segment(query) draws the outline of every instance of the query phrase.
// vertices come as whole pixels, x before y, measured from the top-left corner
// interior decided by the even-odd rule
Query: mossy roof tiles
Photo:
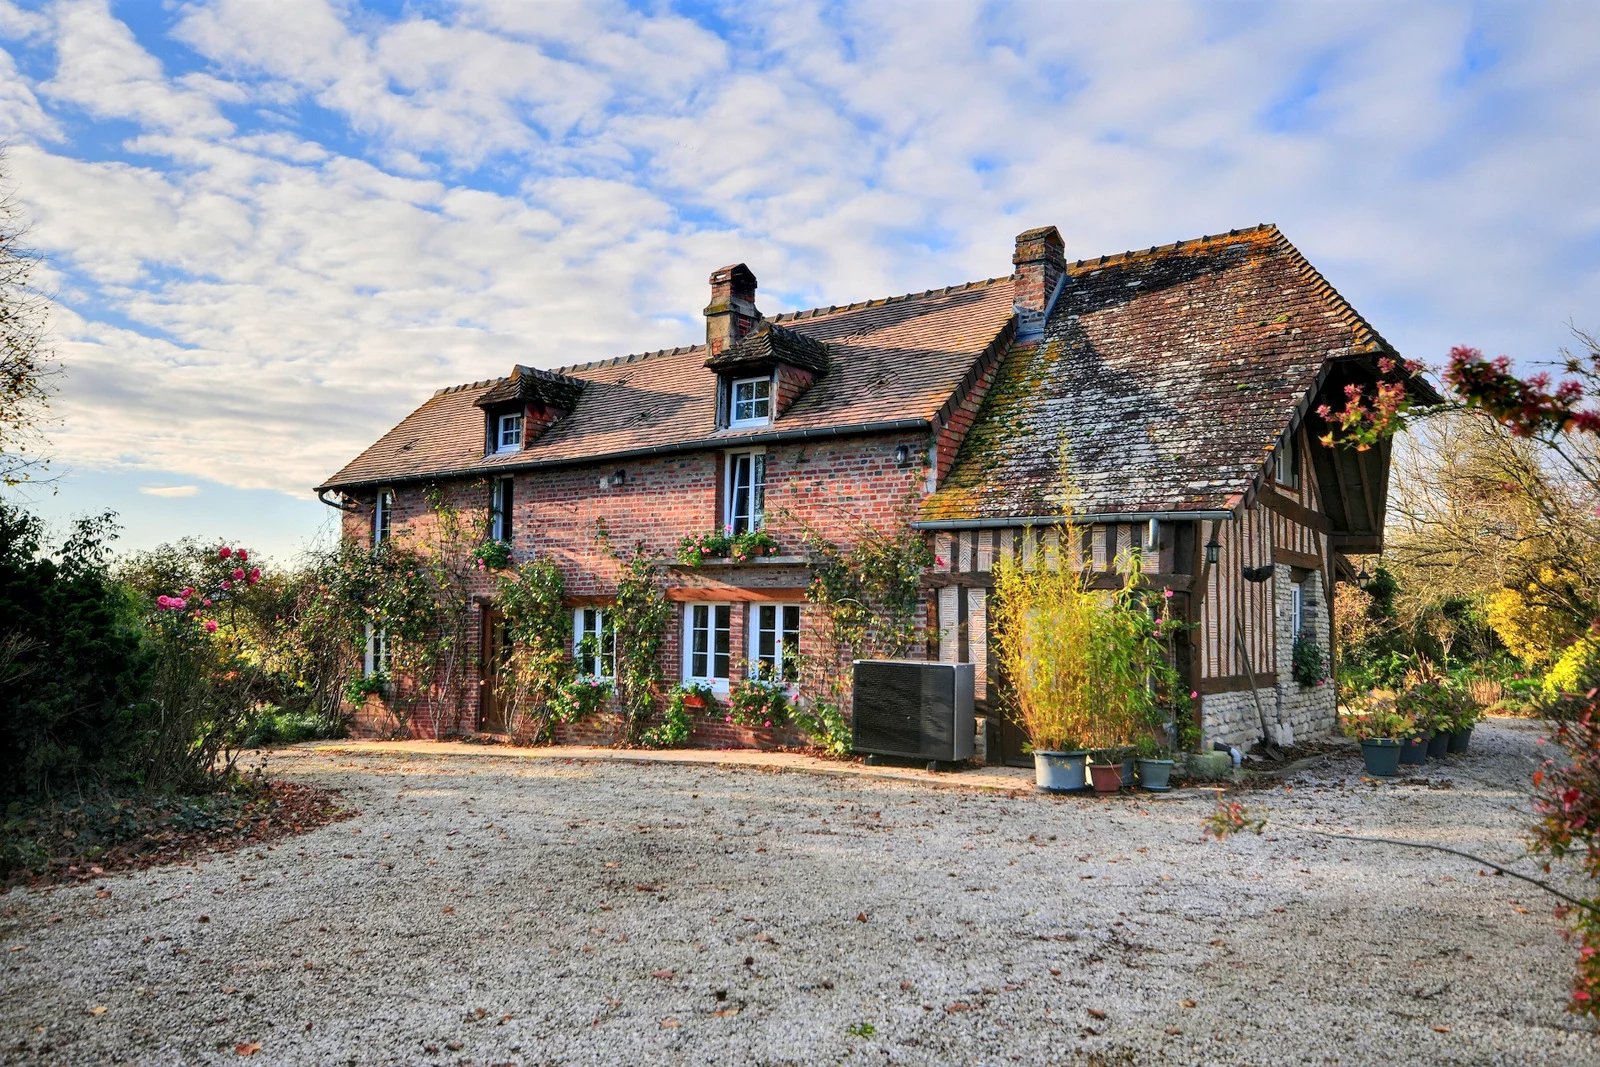
[[[1005,358],[944,483],[920,508],[923,521],[978,521],[1062,514],[1063,457],[1069,463],[1079,514],[1232,509],[1307,401],[1328,361],[1392,350],[1272,225],[1227,234],[1073,263],[1039,342],[1015,346]]]

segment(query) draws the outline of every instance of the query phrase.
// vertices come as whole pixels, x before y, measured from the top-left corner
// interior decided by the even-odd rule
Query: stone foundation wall
[[[1260,711],[1251,690],[1205,695],[1201,701],[1204,748],[1217,741],[1247,750],[1263,737],[1261,717],[1265,715],[1269,740],[1282,745],[1301,744],[1330,736],[1336,725],[1336,694],[1331,680],[1317,686],[1303,687],[1295,679],[1292,672],[1293,628],[1293,572],[1288,565],[1277,565],[1274,581],[1276,651],[1281,670],[1278,676],[1257,677]],[[1328,604],[1320,572],[1312,571],[1302,581],[1304,629],[1314,637],[1326,656],[1331,628]]]

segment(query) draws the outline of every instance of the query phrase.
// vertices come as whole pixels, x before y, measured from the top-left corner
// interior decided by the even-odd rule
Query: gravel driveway
[[[1546,898],[1531,887],[1441,854],[1307,837],[1287,824],[1404,836],[1515,858],[1536,729],[1503,720],[1479,727],[1473,756],[1428,766],[1426,779],[1366,785],[1353,753],[1250,799],[1270,808],[1275,832],[1211,843],[1199,832],[1210,794],[1114,799],[991,796],[879,781],[719,768],[517,759],[469,752],[445,758],[287,751],[274,759],[277,774],[343,789],[360,817],[254,851],[47,892],[15,891],[0,899],[0,1052],[5,1062],[280,1063],[883,1063],[1600,1063],[1600,1036],[1561,1011],[1571,962]]]

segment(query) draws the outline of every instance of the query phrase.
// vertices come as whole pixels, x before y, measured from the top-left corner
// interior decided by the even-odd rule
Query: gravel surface
[[[344,790],[361,815],[277,845],[52,891],[18,890],[0,898],[0,1057],[4,1062],[281,1063],[882,1063],[1600,1063],[1600,1035],[1562,1011],[1572,961],[1546,897],[1531,887],[1439,853],[1321,839],[1289,829],[1290,823],[1439,842],[1505,860],[1517,857],[1536,727],[1494,720],[1474,734],[1474,754],[1428,765],[1424,777],[1376,785],[1362,781],[1353,751],[1246,798],[1271,811],[1268,834],[1203,841],[1209,793],[1114,799],[993,796],[891,782],[723,768],[515,759],[474,752],[424,757],[287,750],[273,759],[276,774]]]

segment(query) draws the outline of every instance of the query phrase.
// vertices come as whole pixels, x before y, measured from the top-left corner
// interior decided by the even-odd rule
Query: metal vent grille
[[[973,690],[974,676],[972,664],[882,661],[857,661],[854,666],[854,750],[866,754],[952,761],[969,758],[974,752]]]

